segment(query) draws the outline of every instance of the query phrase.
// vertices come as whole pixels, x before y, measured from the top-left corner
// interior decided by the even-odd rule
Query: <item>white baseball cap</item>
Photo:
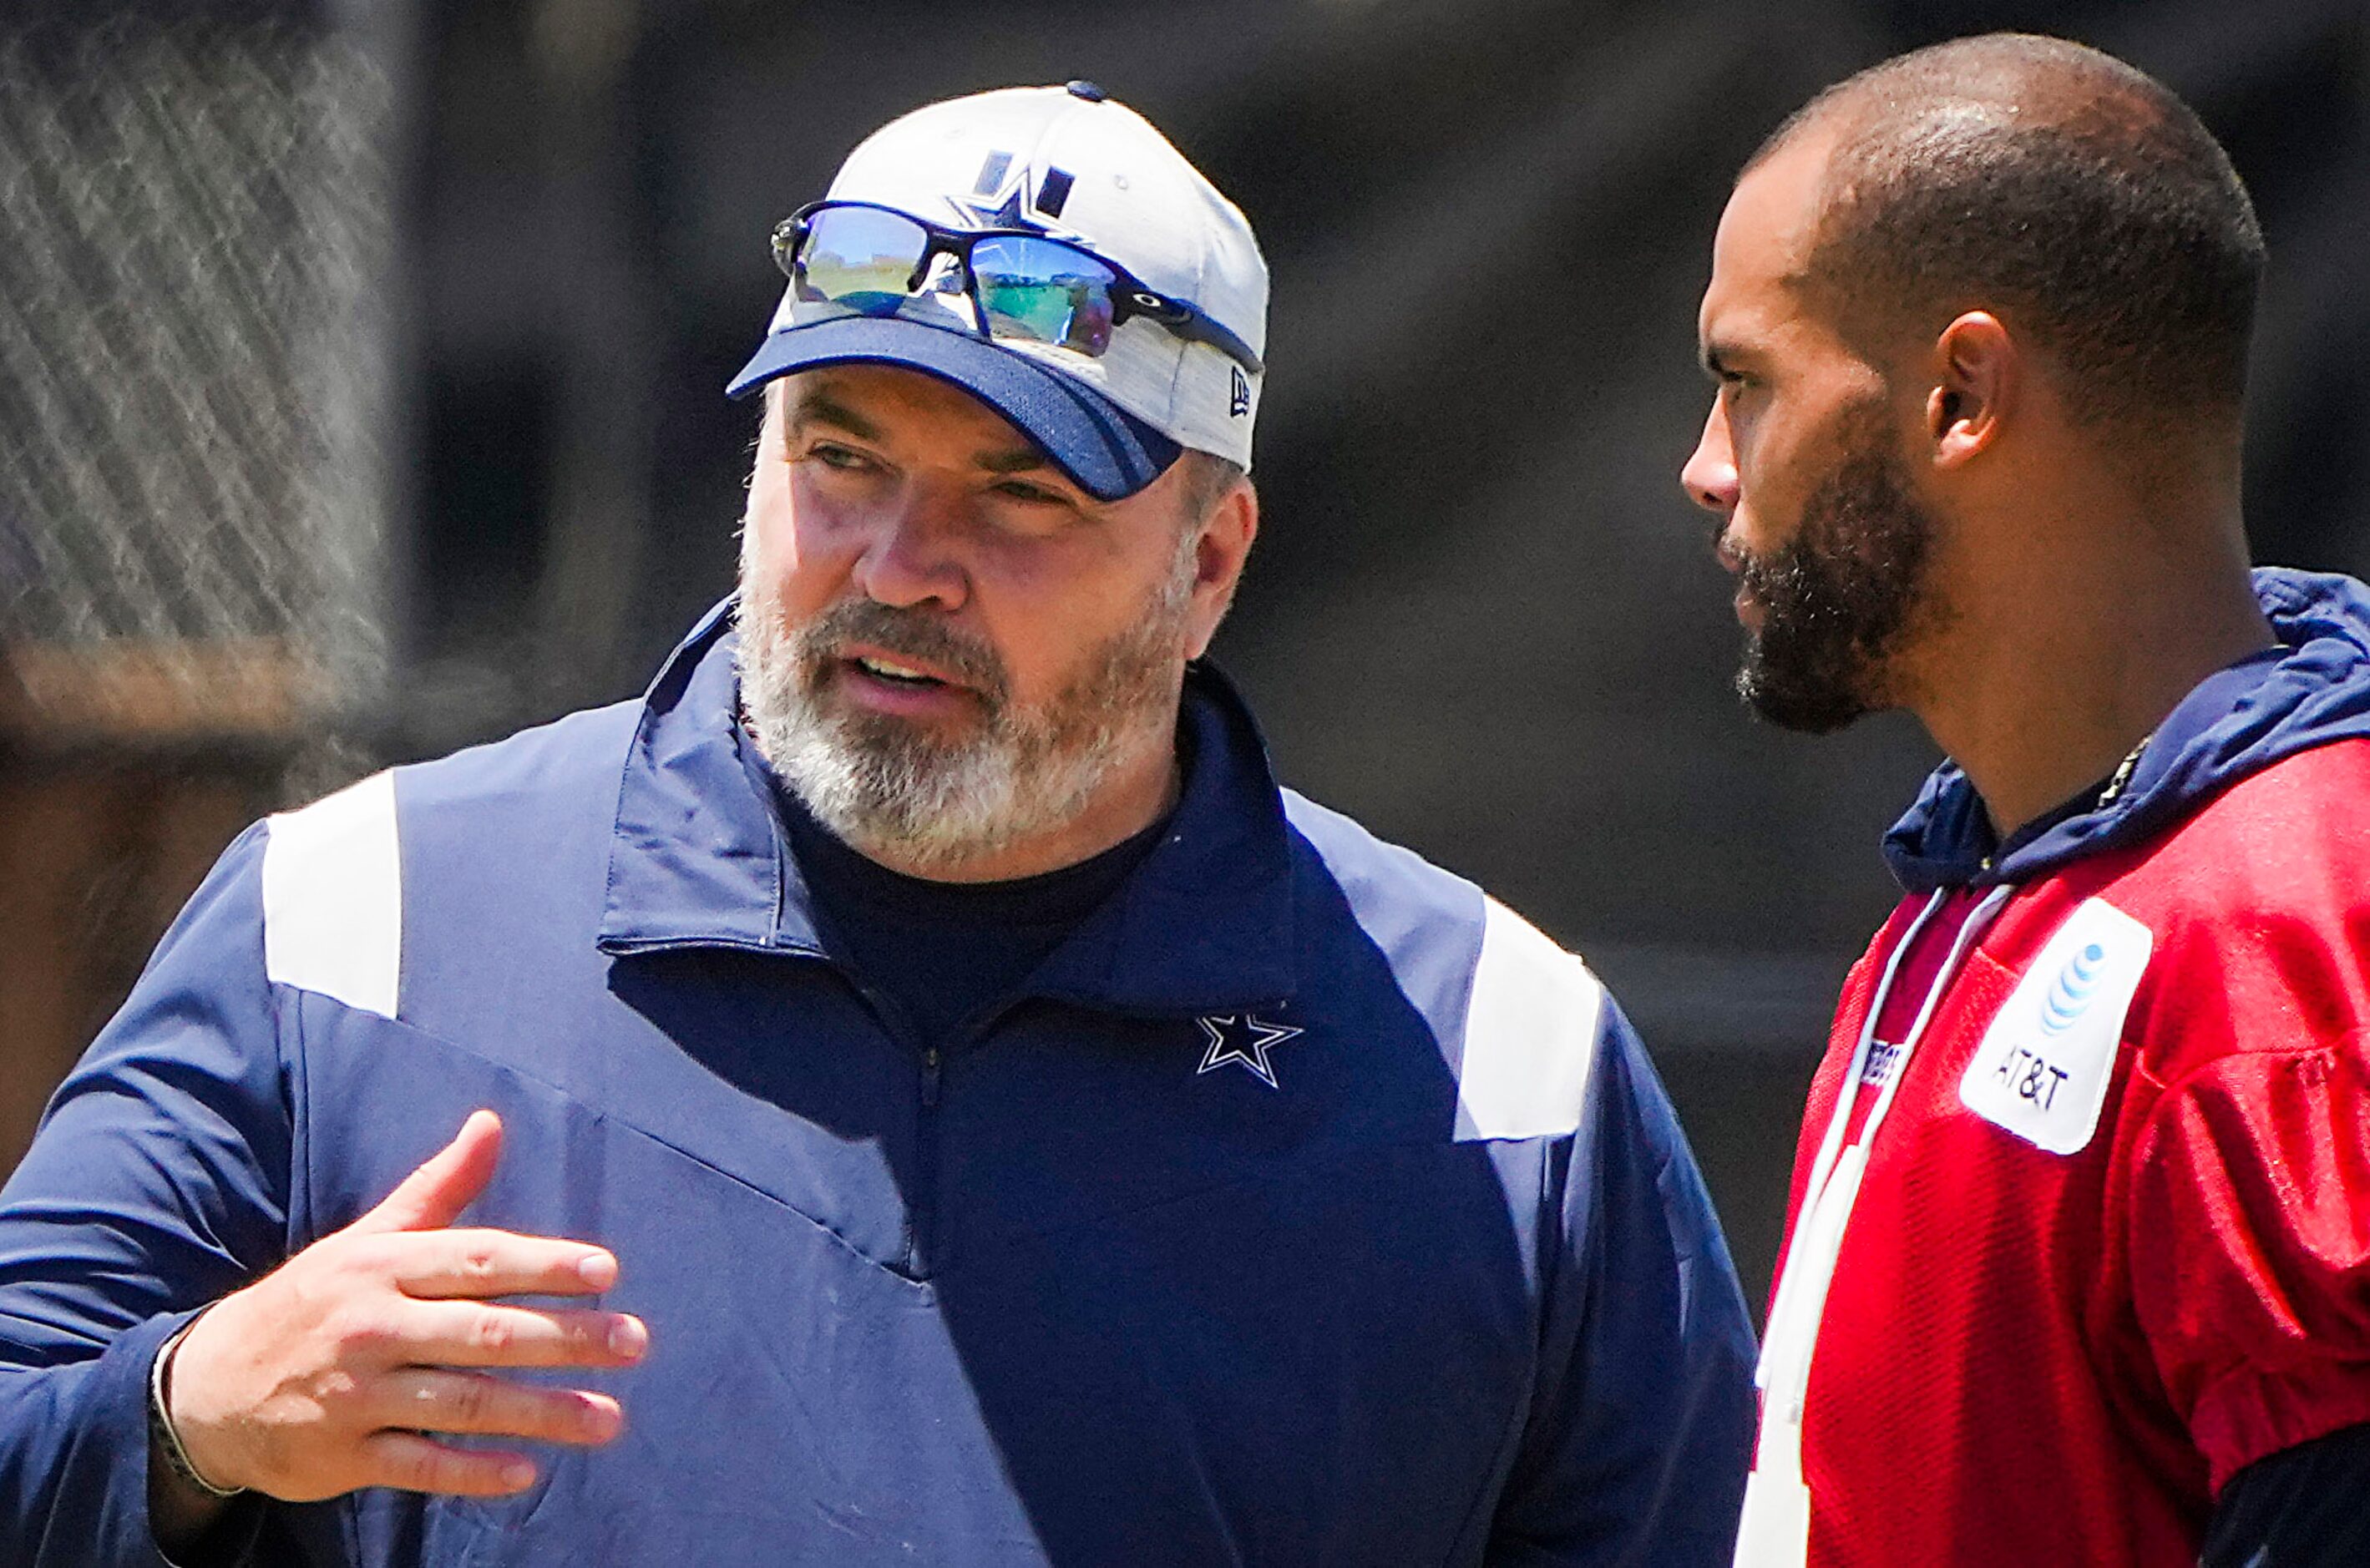
[[[1116,324],[1067,343],[1033,338],[1001,314],[986,310],[947,245],[921,253],[911,277],[852,307],[814,284],[802,259],[757,351],[727,388],[736,398],[789,372],[837,362],[886,361],[932,373],[981,398],[1029,435],[1076,483],[1102,499],[1118,499],[1147,486],[1188,446],[1249,466],[1262,368],[1268,273],[1248,220],[1155,127],[1087,82],[1002,89],[924,107],[876,132],[848,156],[824,199],[777,231],[777,250],[785,266],[834,203],[886,208],[954,238],[984,232],[1023,233],[1068,243],[1115,270]]]

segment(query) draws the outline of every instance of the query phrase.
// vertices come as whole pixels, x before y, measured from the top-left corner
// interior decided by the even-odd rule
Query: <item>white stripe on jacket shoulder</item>
[[[383,771],[303,808],[269,817],[261,873],[266,975],[272,982],[328,996],[353,1008],[392,1019],[397,1015],[401,946],[402,895],[393,773]]]
[[[1563,1136],[1576,1130],[1598,1043],[1605,990],[1582,961],[1501,904],[1485,896],[1485,927],[1464,1025],[1455,1135],[1459,1141]]]

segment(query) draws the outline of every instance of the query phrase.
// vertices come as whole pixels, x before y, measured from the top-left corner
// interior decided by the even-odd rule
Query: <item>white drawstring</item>
[[[1811,1501],[1802,1471],[1802,1438],[1811,1362],[1845,1231],[1866,1172],[1869,1150],[1908,1070],[1913,1052],[1967,956],[2013,892],[2005,885],[1991,889],[1962,923],[1940,968],[1936,973],[1857,1139],[1846,1148],[1846,1136],[1882,1013],[1903,962],[1950,895],[1946,888],[1935,891],[1892,952],[1870,1003],[1794,1224],[1756,1374],[1762,1395],[1761,1425],[1734,1559],[1735,1568],[1801,1568],[1806,1561]]]

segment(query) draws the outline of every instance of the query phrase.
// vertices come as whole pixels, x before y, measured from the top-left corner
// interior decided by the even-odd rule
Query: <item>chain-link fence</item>
[[[385,264],[391,201],[384,138],[391,107],[385,76],[362,50],[335,33],[274,24],[121,19],[0,29],[0,727],[41,737],[298,736],[371,700],[385,654]]]

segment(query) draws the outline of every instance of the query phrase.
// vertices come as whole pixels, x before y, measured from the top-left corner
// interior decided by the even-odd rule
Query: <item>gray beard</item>
[[[1193,580],[1195,532],[1189,530],[1172,571],[1140,615],[1088,654],[1076,678],[1051,700],[1028,707],[1014,702],[1001,660],[988,645],[951,629],[936,612],[891,607],[857,596],[803,626],[788,628],[754,585],[745,548],[739,614],[739,661],[744,717],[762,756],[814,818],[861,853],[924,873],[950,871],[1071,824],[1125,766],[1173,740],[1179,654]],[[828,683],[846,647],[858,641],[941,667],[976,692],[981,715],[969,732],[949,739],[906,719],[856,708],[834,697]]]

